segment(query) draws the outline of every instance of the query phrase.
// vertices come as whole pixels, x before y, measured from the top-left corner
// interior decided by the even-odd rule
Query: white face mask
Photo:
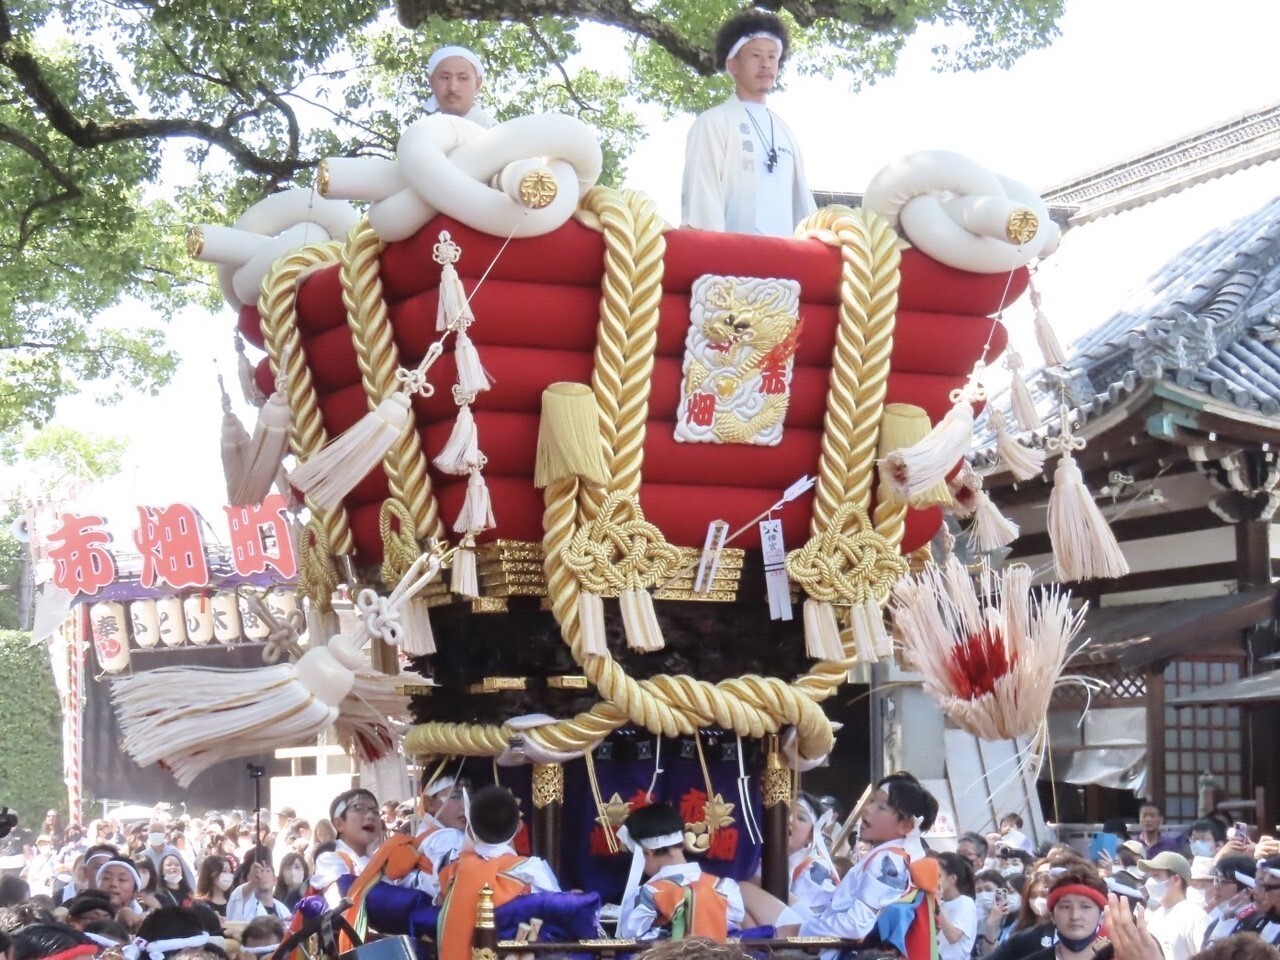
[[[985,913],[989,913],[993,908],[995,904],[995,891],[983,891],[977,893],[975,897],[975,902],[978,910]]]
[[[234,873],[225,872],[220,874],[217,880],[217,885],[218,889],[224,892],[230,889],[234,881]]]
[[[1046,897],[1035,897],[1031,899],[1031,907],[1033,912],[1039,917],[1044,917],[1048,916],[1048,906]]]
[[[1010,891],[1007,896],[1007,902],[1006,913],[1009,915],[1016,915],[1021,906],[1021,898],[1020,894]]]
[[[1190,849],[1193,856],[1203,856],[1208,857],[1213,855],[1213,845],[1211,841],[1203,840],[1192,840],[1190,843]]]
[[[150,846],[156,847],[160,847],[164,845],[165,835],[162,833],[149,833],[147,836],[147,841]]]
[[[1187,901],[1203,909],[1206,907],[1206,895],[1204,890],[1196,887],[1189,887],[1186,896]]]
[[[285,878],[290,887],[296,887],[301,886],[305,878],[305,871],[299,867],[293,867],[285,872]]]
[[[1162,901],[1169,889],[1170,881],[1158,881],[1153,878],[1148,878],[1145,882],[1144,886],[1150,900],[1154,902]]]

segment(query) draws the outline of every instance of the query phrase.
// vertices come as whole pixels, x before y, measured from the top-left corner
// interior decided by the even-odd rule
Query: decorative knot
[[[788,553],[786,564],[788,574],[812,599],[843,605],[853,605],[872,599],[881,602],[888,597],[894,583],[908,571],[908,563],[886,539],[875,531],[865,511],[854,504],[846,503],[838,509],[830,524],[808,540],[803,547]]]
[[[1022,357],[1016,350],[1007,349],[1001,365],[1004,369],[1015,374],[1025,366]]]
[[[975,364],[964,386],[950,391],[949,399],[952,404],[957,404],[963,402],[971,405],[983,401],[987,398],[987,390],[980,380],[987,365],[980,359]]]
[[[460,245],[453,241],[448,231],[441,231],[438,236],[438,242],[434,244],[432,252],[433,260],[442,266],[457,263],[461,257],[462,253]]]
[[[647,522],[639,505],[626,492],[616,491],[608,496],[593,521],[577,530],[561,552],[564,563],[576,576],[585,591],[599,595],[608,595],[626,590],[641,589],[663,582],[682,566],[684,559],[682,551],[666,542],[659,528]]]
[[[1071,412],[1066,405],[1061,405],[1059,414],[1061,427],[1059,437],[1046,437],[1045,446],[1051,454],[1060,454],[1065,457],[1071,457],[1073,452],[1085,449],[1087,444],[1085,438],[1074,435],[1071,420]]]
[[[380,639],[390,644],[400,646],[402,629],[396,608],[392,606],[389,598],[378,595],[374,590],[365,587],[357,596],[355,603],[365,629],[371,638]]]

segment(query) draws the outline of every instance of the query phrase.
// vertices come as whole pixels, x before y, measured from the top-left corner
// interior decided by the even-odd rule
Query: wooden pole
[[[787,847],[791,801],[791,775],[781,756],[778,737],[771,734],[764,739],[765,755],[762,775],[763,825],[764,842],[762,856],[761,882],[765,891],[787,903],[789,896],[788,856]]]
[[[561,820],[564,797],[564,769],[560,763],[534,763],[532,771],[532,794],[534,813],[532,845],[535,854],[547,861],[553,874],[559,876],[561,865]]]

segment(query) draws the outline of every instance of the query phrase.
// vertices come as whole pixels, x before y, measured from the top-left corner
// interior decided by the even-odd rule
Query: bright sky
[[[970,75],[936,74],[929,70],[931,37],[919,35],[906,52],[898,75],[854,95],[837,83],[799,78],[769,101],[799,137],[813,188],[860,191],[883,164],[914,149],[943,148],[967,153],[1000,173],[1041,189],[1280,99],[1280,71],[1275,70],[1274,41],[1280,34],[1280,2],[1255,0],[1069,0],[1061,37],[1051,48],[1028,56],[1011,70]],[[230,309],[213,316],[192,312],[174,322],[172,337],[185,358],[175,383],[161,394],[103,410],[81,397],[62,403],[58,419],[88,430],[128,434],[133,442],[124,476],[93,500],[128,524],[133,504],[190,501],[221,530],[222,485],[219,452],[220,407],[214,375],[222,372],[237,399]],[[1126,291],[1207,230],[1227,223],[1280,193],[1276,163],[1197,188],[1189,193],[1073,231],[1039,273],[1046,309],[1064,332],[1064,340],[1109,318]],[[650,193],[669,220],[678,221],[680,164],[684,137],[692,117],[654,124],[629,165],[629,185]],[[1027,327],[1015,311],[1009,319],[1025,357],[1034,358]],[[240,404],[239,411],[251,430],[254,416]]]

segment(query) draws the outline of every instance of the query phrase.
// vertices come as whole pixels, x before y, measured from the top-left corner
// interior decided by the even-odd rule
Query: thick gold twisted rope
[[[351,231],[342,249],[340,274],[344,302],[365,394],[371,410],[397,389],[396,372],[400,365],[400,357],[383,294],[379,257],[384,244],[364,217]],[[414,418],[410,417],[406,426],[383,460],[383,469],[387,477],[391,498],[407,510],[412,519],[410,531],[416,539],[443,538],[445,533]],[[384,571],[396,582],[404,572],[397,563],[389,567],[384,562]],[[384,551],[395,551],[384,539]]]
[[[328,440],[319,408],[318,399],[297,326],[296,301],[297,283],[303,272],[338,259],[340,244],[333,242],[306,246],[288,254],[276,263],[264,279],[258,306],[266,347],[273,371],[278,379],[282,358],[288,357],[284,378],[291,413],[290,434],[291,449],[299,461],[304,461],[320,450]],[[319,511],[307,498],[307,503],[317,525],[323,529],[327,550],[322,562],[332,567],[332,554],[350,554],[354,548],[347,510],[341,506],[331,511]],[[315,590],[322,591],[324,584],[338,581],[335,568],[321,577],[318,570],[307,580]],[[330,601],[329,594],[308,594],[314,602],[326,609]]]

